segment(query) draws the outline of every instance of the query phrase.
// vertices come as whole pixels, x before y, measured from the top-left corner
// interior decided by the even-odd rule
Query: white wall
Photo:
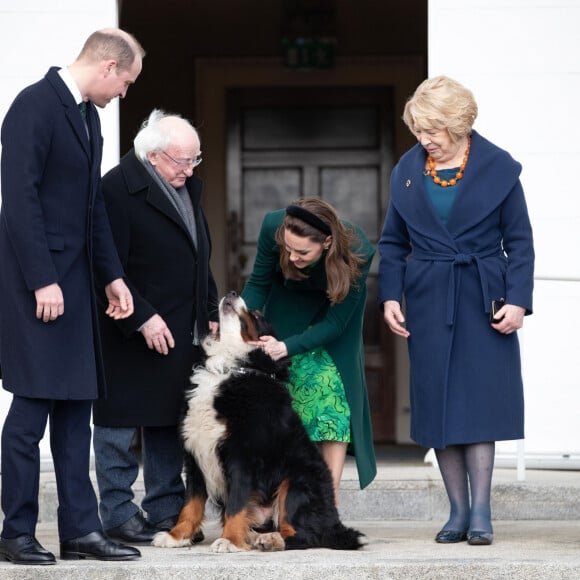
[[[20,90],[44,76],[50,66],[66,66],[76,58],[86,38],[96,29],[118,26],[117,0],[0,0],[0,121],[2,120],[13,99]],[[103,171],[117,164],[119,156],[118,102],[114,101],[105,110],[99,110],[105,143],[103,155]],[[0,424],[2,423],[11,400],[10,394],[0,388]],[[41,453],[44,464],[50,457],[48,441],[46,437],[41,443]]]
[[[526,400],[526,455],[529,460],[538,454],[574,454],[580,459],[580,374],[576,361],[580,354],[580,256],[580,199],[578,171],[580,154],[580,33],[580,0],[429,0],[429,76],[444,74],[455,78],[473,90],[480,110],[475,129],[510,153],[523,164],[522,178],[534,231],[537,260],[533,316],[527,318],[521,335]],[[515,443],[503,443],[498,450],[508,453],[515,449]]]

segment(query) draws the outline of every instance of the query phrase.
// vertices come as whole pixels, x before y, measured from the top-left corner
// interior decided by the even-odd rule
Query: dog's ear
[[[277,335],[273,326],[268,322],[260,310],[250,310],[250,314],[253,320],[258,336],[262,336],[267,335],[277,338]]]

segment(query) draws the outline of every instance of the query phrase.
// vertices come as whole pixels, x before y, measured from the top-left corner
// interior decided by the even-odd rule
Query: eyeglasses
[[[198,166],[202,161],[202,157],[200,156],[192,160],[180,160],[176,159],[169,154],[165,151],[159,151],[167,157],[179,167],[182,168],[194,168]]]

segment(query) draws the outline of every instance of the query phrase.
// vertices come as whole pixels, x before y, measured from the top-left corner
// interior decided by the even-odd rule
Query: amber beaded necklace
[[[468,141],[464,156],[458,172],[456,172],[455,177],[448,180],[443,180],[439,177],[436,169],[435,168],[435,162],[430,155],[427,158],[428,169],[425,170],[425,175],[430,175],[433,179],[434,183],[442,187],[455,186],[457,182],[463,178],[463,174],[468,160],[470,149],[470,137],[468,137]]]

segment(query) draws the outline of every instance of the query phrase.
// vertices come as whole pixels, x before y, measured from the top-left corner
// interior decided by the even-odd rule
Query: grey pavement
[[[55,521],[55,488],[51,472],[42,472],[42,520],[37,529],[37,536],[43,545],[57,555],[57,565],[47,567],[18,566],[0,562],[0,579],[79,579],[87,580],[208,579],[246,580],[253,579],[325,579],[511,579],[580,579],[580,471],[527,470],[525,481],[517,481],[515,469],[495,469],[492,494],[495,537],[492,546],[470,546],[466,543],[440,546],[433,538],[447,517],[447,503],[437,468],[417,462],[381,461],[377,479],[364,491],[359,491],[353,464],[348,462],[342,481],[340,513],[345,522],[359,529],[366,535],[367,545],[357,553],[326,550],[293,551],[272,553],[246,552],[231,554],[216,554],[210,551],[211,542],[220,534],[218,522],[210,519],[204,527],[206,541],[190,548],[162,549],[149,546],[141,547],[142,559],[133,562],[61,561],[58,557],[58,539]],[[137,482],[137,498],[143,492]]]
[[[10,564],[0,564],[0,579],[45,579],[126,580],[162,579],[182,580],[195,578],[228,580],[273,579],[362,579],[466,579],[495,580],[576,579],[580,578],[580,525],[578,521],[501,521],[495,523],[495,540],[491,546],[470,546],[465,543],[450,545],[437,545],[433,539],[439,528],[439,523],[420,521],[349,522],[367,535],[368,544],[359,552],[340,552],[320,549],[296,552],[213,554],[208,547],[220,532],[215,522],[205,525],[206,539],[202,544],[189,548],[165,549],[141,546],[142,558],[135,562],[117,563],[90,561],[71,562],[58,560],[56,566],[44,567],[17,566]],[[40,524],[37,535],[42,544],[58,556],[58,541],[54,524]]]

